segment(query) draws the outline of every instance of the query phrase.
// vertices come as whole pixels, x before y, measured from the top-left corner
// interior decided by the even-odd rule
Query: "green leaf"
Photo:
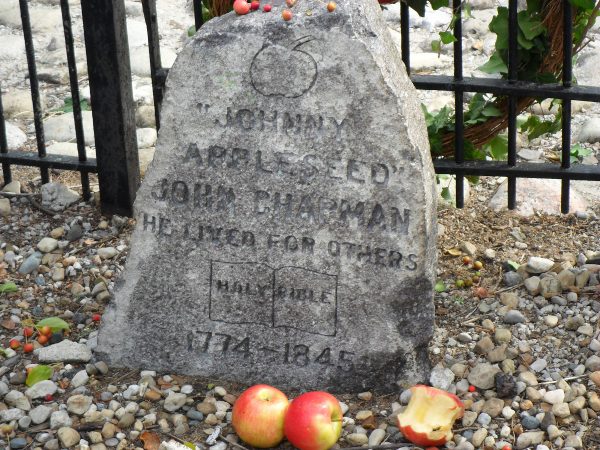
[[[595,6],[595,0],[569,0],[571,4],[578,7],[582,9],[593,9]]]
[[[8,282],[0,285],[0,294],[4,293],[17,292],[18,288],[16,284],[12,282]]]
[[[528,40],[532,40],[536,37],[540,35],[545,33],[545,28],[543,24],[540,20],[534,18],[526,11],[521,11],[518,15],[518,25],[521,32],[522,30],[524,37]]]
[[[503,50],[508,49],[508,17],[509,15],[508,8],[504,7],[497,8],[498,14],[494,16],[489,25],[489,30],[497,35],[495,47],[498,50]]]
[[[443,44],[449,44],[455,41],[456,41],[456,39],[452,32],[446,31],[444,31],[439,33],[440,38]]]
[[[520,266],[520,264],[516,262],[511,260],[507,260],[507,265],[512,269],[515,271],[517,271]]]
[[[533,41],[527,39],[521,31],[519,30],[518,34],[517,35],[517,40],[520,47],[527,50],[533,49],[534,45]]]
[[[431,47],[433,52],[439,53],[441,50],[441,44],[440,40],[432,40],[431,43]]]
[[[560,113],[552,120],[543,120],[535,115],[531,115],[523,124],[520,128],[522,132],[526,132],[529,140],[531,140],[548,133],[554,133],[560,130],[562,125],[561,126]]]
[[[444,200],[449,201],[453,200],[452,199],[452,196],[449,187],[443,187],[441,191],[441,196]]]
[[[49,326],[54,333],[61,330],[69,330],[69,325],[63,320],[57,317],[50,317],[42,320],[36,324],[36,328],[40,328],[45,326]]]
[[[495,74],[499,73],[508,74],[508,67],[502,59],[498,52],[495,52],[485,64],[479,67],[480,71],[490,74]]]
[[[506,160],[508,152],[508,141],[506,136],[497,135],[488,143],[489,147],[489,154],[493,159],[498,161],[502,161]]]
[[[443,281],[439,280],[435,285],[434,289],[435,289],[436,292],[440,293],[445,291],[446,290],[446,286]]]
[[[466,2],[468,3],[463,3],[463,18],[466,19],[471,18],[473,17],[471,12],[472,8],[470,3]]]
[[[482,115],[486,117],[497,117],[502,116],[502,113],[495,105],[491,104],[487,104],[482,110]]]
[[[53,374],[53,370],[51,367],[44,365],[37,365],[29,371],[26,380],[26,385],[30,387],[37,383],[41,381],[47,380],[51,378]]]
[[[436,10],[442,7],[449,7],[449,0],[430,0],[430,2],[432,9]]]
[[[197,448],[195,444],[191,442],[187,442],[186,440],[183,445],[191,449],[192,450],[197,450]]]

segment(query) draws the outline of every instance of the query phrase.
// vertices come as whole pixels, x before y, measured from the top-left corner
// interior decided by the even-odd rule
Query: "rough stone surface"
[[[42,197],[42,205],[54,211],[61,211],[70,205],[78,201],[80,197],[78,193],[59,183],[48,183],[43,185],[41,189]]]
[[[170,72],[157,152],[136,199],[137,222],[125,271],[116,290],[116,302],[105,312],[98,340],[98,355],[115,366],[151,368],[239,381],[344,391],[376,387],[383,391],[428,380],[427,344],[433,333],[432,281],[435,274],[435,188],[425,126],[415,93],[376,3],[369,0],[340,0],[335,14],[328,13],[319,0],[305,0],[297,5],[293,22],[281,21],[281,5],[270,14],[228,15],[208,22],[182,51]]]
[[[69,340],[64,340],[56,344],[55,344],[35,350],[40,362],[88,362],[91,358],[91,350],[86,345],[73,342]]]

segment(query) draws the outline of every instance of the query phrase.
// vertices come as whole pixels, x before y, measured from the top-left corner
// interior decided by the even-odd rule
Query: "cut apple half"
[[[399,427],[404,436],[413,443],[422,446],[440,446],[452,439],[453,434],[451,429],[455,421],[464,414],[464,406],[460,399],[455,395],[439,389],[422,385],[418,385],[411,388],[412,395],[407,407],[398,417]]]

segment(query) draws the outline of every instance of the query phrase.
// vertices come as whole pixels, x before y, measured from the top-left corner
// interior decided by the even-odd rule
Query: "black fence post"
[[[94,126],[99,181],[102,211],[107,214],[133,216],[133,204],[140,180],[134,105],[132,92],[130,62],[129,57],[124,0],[86,0],[81,2]]]

